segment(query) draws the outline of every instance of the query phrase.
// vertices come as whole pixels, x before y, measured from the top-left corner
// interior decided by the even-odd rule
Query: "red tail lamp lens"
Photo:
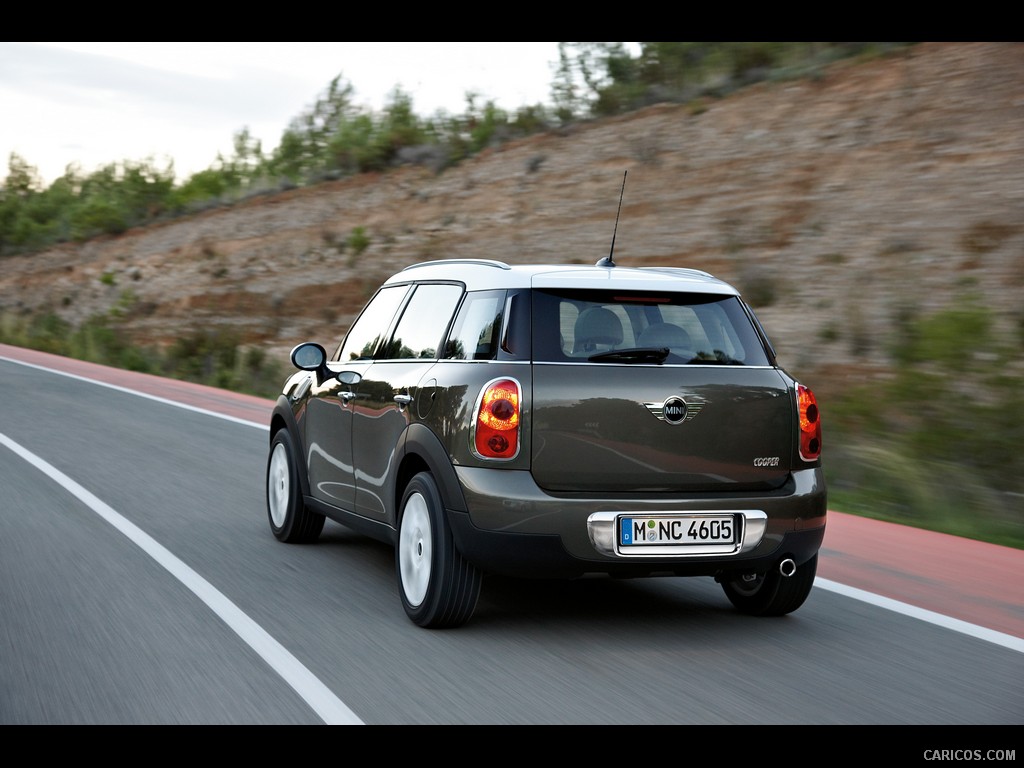
[[[822,434],[819,410],[815,395],[808,387],[798,384],[796,388],[797,403],[799,415],[800,443],[799,449],[801,458],[807,461],[814,461],[820,457],[822,445]]]
[[[477,454],[489,458],[513,458],[518,450],[518,430],[520,419],[520,392],[518,384],[512,380],[499,380],[488,385],[482,395],[477,416],[474,442]]]

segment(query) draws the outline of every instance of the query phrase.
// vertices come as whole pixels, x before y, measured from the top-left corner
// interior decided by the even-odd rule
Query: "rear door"
[[[352,448],[355,488],[355,511],[362,516],[377,520],[386,520],[394,505],[390,496],[400,439],[411,421],[422,417],[425,407],[417,402],[421,387],[429,384],[429,373],[438,359],[441,344],[463,293],[463,285],[450,283],[424,283],[415,286],[392,333],[364,374],[356,390],[352,420]]]
[[[533,331],[532,472],[539,485],[547,490],[569,492],[711,492],[773,489],[785,482],[789,472],[795,432],[795,408],[788,377],[768,363],[767,352],[737,297],[708,294],[685,295],[591,291],[533,291]]]

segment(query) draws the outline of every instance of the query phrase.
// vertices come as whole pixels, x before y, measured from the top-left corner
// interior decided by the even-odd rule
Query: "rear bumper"
[[[824,479],[820,467],[794,473],[785,488],[766,494],[728,494],[667,497],[661,493],[627,497],[554,497],[537,487],[529,472],[458,467],[457,471],[469,513],[448,511],[453,533],[461,553],[484,571],[514,576],[573,577],[595,572],[620,576],[677,575],[713,575],[732,570],[763,571],[789,556],[799,565],[812,557],[820,548],[824,535],[827,503]],[[736,546],[689,549],[683,554],[640,555],[620,553],[611,541],[616,514],[653,515],[674,512],[712,512],[742,514],[746,522],[740,542]]]
[[[460,550],[465,557],[486,572],[522,578],[574,578],[592,574],[604,574],[624,578],[659,576],[714,576],[731,571],[762,572],[777,567],[782,560],[790,558],[799,566],[818,553],[826,527],[784,534],[773,553],[756,556],[717,556],[705,555],[686,558],[585,559],[574,556],[565,549],[560,536],[547,534],[521,534],[504,532],[482,531],[473,527],[467,514],[455,513],[453,531]]]

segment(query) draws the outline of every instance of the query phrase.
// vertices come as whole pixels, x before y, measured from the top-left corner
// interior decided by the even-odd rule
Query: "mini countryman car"
[[[398,592],[409,619],[423,627],[455,627],[472,618],[485,573],[537,578],[692,576],[715,578],[736,610],[753,615],[784,615],[800,607],[812,589],[826,522],[826,490],[821,463],[822,431],[815,395],[782,368],[759,321],[734,287],[702,271],[679,268],[626,268],[605,260],[595,265],[513,265],[487,260],[444,260],[413,265],[384,281],[332,353],[313,341],[296,345],[290,356],[298,371],[289,377],[271,415],[266,494],[270,531],[282,542],[313,542],[329,519],[394,546]]]

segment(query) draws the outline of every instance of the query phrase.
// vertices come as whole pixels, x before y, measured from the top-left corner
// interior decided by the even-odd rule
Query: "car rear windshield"
[[[534,360],[553,362],[643,363],[707,365],[768,365],[769,361],[759,335],[738,297],[698,293],[646,293],[622,291],[535,290],[532,303]]]

